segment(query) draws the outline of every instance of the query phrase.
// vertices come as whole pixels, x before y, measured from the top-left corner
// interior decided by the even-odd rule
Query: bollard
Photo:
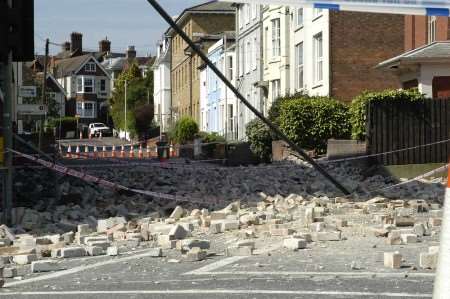
[[[437,269],[435,279],[434,288],[433,299],[448,299],[450,292],[450,179],[450,167],[449,169],[449,175],[447,179],[447,186],[445,194],[444,207],[443,206],[444,211],[442,221],[442,222],[439,251],[439,255]]]

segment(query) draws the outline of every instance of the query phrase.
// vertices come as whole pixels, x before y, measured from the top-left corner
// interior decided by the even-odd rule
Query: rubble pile
[[[68,258],[81,258],[87,256],[119,256],[124,253],[138,249],[146,249],[147,255],[156,258],[167,259],[167,252],[178,252],[180,260],[168,259],[167,262],[195,262],[204,260],[214,254],[223,254],[227,256],[249,256],[268,244],[280,243],[282,248],[289,251],[300,251],[321,243],[351,240],[355,235],[365,237],[368,233],[383,240],[394,250],[384,253],[384,266],[395,269],[401,268],[404,260],[396,248],[400,245],[407,246],[428,238],[438,236],[442,219],[442,208],[435,200],[412,199],[406,200],[377,197],[361,202],[356,202],[348,198],[291,194],[287,196],[276,195],[272,196],[259,191],[257,205],[236,201],[219,210],[207,209],[188,209],[177,205],[168,217],[161,218],[157,213],[132,220],[119,216],[96,220],[92,217],[90,222],[78,224],[75,230],[61,234],[52,234],[40,236],[24,233],[17,233],[5,226],[0,226],[0,257],[5,266],[4,277],[12,277],[18,274],[24,265],[31,264],[31,273],[64,270],[64,265],[61,261]],[[431,247],[428,252],[420,254],[420,267],[428,270],[436,267],[438,247]],[[218,244],[217,239],[219,235],[225,238],[226,242]],[[351,265],[352,269],[361,269],[356,262]]]
[[[236,200],[251,205],[256,205],[260,200],[259,192],[273,196],[277,195],[286,197],[290,194],[296,194],[308,200],[324,196],[332,198],[338,195],[335,188],[327,183],[315,170],[303,163],[289,165],[285,163],[266,166],[232,167],[212,167],[206,164],[184,165],[172,168],[143,166],[131,168],[86,169],[91,174],[125,186],[143,190],[148,190],[195,199],[210,199],[214,204],[199,205],[193,202],[177,202],[130,193],[117,192],[99,187],[71,177],[57,177],[42,169],[36,170],[22,169],[17,171],[15,181],[16,207],[13,212],[13,220],[19,233],[31,232],[40,234],[51,233],[63,233],[76,230],[79,223],[87,223],[94,227],[98,219],[120,216],[130,219],[137,219],[143,216],[161,217],[168,216],[177,204],[189,209],[202,208],[217,210]],[[360,200],[364,200],[368,191],[383,188],[394,183],[392,178],[377,175],[365,177],[361,169],[345,164],[327,165],[328,171],[348,188],[360,195]],[[443,199],[444,191],[440,182],[415,182],[393,189],[383,191],[383,195],[389,198]],[[56,185],[60,186],[57,193]]]

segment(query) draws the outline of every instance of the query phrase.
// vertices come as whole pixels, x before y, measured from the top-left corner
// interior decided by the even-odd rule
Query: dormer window
[[[85,64],[85,71],[88,72],[96,72],[96,64],[93,62],[89,62]]]

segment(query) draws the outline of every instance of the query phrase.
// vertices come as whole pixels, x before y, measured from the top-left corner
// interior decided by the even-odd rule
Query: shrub
[[[369,103],[373,102],[394,101],[408,101],[413,102],[422,101],[425,99],[424,95],[420,93],[417,89],[413,89],[409,90],[388,90],[381,92],[365,92],[360,95],[353,100],[349,110],[351,115],[350,120],[352,127],[352,138],[356,140],[366,140],[366,131],[367,111]]]
[[[246,134],[250,143],[250,149],[261,161],[268,162],[271,160],[272,152],[272,138],[271,133],[268,127],[259,119],[256,119],[249,122],[246,127]]]
[[[193,140],[199,131],[198,125],[197,124],[194,119],[193,119],[189,117],[184,117],[177,121],[174,128],[174,131],[170,134],[172,139],[176,142],[182,144],[184,144],[188,142]]]
[[[212,132],[213,133],[205,132],[199,132],[197,135],[198,138],[202,139],[203,143],[212,143],[216,142],[219,143],[224,142],[226,141],[224,137],[220,136],[218,133]]]
[[[315,149],[321,152],[325,152],[328,138],[346,138],[350,137],[351,131],[351,126],[349,120],[350,116],[348,107],[345,105],[333,99],[325,97],[305,97],[307,98],[290,99],[281,103],[279,121],[281,130],[292,140],[304,149]]]

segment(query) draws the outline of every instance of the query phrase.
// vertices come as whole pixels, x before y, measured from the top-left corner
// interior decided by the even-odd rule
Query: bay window
[[[77,76],[77,93],[95,93],[95,79],[92,77],[83,76],[79,76],[78,78]]]
[[[76,107],[76,114],[80,116],[82,118],[95,118],[95,114],[96,103],[94,102],[89,102],[83,101],[85,102],[77,102]]]

